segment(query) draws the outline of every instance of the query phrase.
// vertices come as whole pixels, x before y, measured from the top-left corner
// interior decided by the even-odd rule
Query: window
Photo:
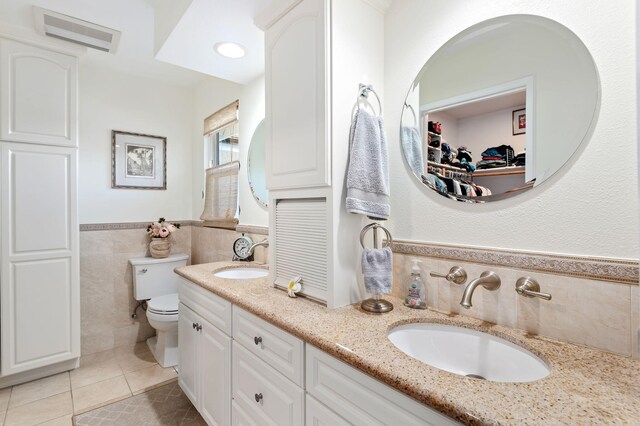
[[[221,109],[204,120],[204,167],[207,169],[234,161],[237,161],[239,156],[238,141],[238,114],[239,102],[236,101],[231,104]]]
[[[228,228],[234,229],[238,222],[239,213],[238,200],[239,141],[238,134],[238,111],[239,103],[236,101],[204,119],[204,165],[206,170],[205,177],[205,195],[204,210],[200,218],[204,221],[205,226]]]

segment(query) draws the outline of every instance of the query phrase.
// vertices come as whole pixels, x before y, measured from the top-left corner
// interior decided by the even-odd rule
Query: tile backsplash
[[[628,356],[638,356],[638,286],[633,284],[617,283],[518,269],[398,253],[394,253],[393,280],[393,294],[398,297],[405,298],[411,270],[411,259],[418,258],[422,261],[422,276],[426,285],[428,306],[444,313],[455,313],[506,326],[525,330],[531,333]],[[495,291],[489,291],[481,287],[477,288],[472,298],[473,307],[467,310],[459,305],[466,284],[490,269],[501,277],[501,287]],[[530,276],[540,283],[541,291],[552,295],[552,300],[548,301],[536,298],[528,298],[517,294],[514,287],[517,279],[524,276]],[[447,273],[451,267],[456,265],[464,268],[469,276],[465,285],[457,285],[440,278],[430,277],[429,272]]]

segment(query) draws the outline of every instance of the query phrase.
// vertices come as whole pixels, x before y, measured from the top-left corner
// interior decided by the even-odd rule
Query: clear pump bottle
[[[408,293],[405,299],[404,305],[410,308],[419,309],[426,309],[427,305],[426,302],[426,289],[422,280],[419,264],[421,261],[417,259],[412,259],[413,265],[408,289]]]

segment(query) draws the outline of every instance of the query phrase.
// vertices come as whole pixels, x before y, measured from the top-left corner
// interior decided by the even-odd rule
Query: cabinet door
[[[265,71],[266,87],[266,100],[267,186],[269,190],[323,186],[330,185],[330,143],[328,127],[329,90],[328,51],[329,44],[328,13],[329,2],[322,0],[303,0],[270,28],[265,33],[266,63]]]
[[[0,39],[0,139],[12,141],[64,146],[77,146],[77,58],[10,40]]]
[[[308,426],[350,426],[353,424],[348,422],[308,394],[306,396],[306,420],[305,424]]]
[[[80,346],[79,277],[76,171],[76,149],[22,144],[0,143],[0,231],[1,253],[0,257],[1,329],[1,370],[3,376],[46,366],[79,357]]]
[[[233,342],[233,360],[232,364],[233,376],[233,399],[245,413],[257,423],[262,425],[283,426],[292,426],[304,424],[304,391],[236,342]]]
[[[229,425],[231,420],[231,338],[206,321],[200,319],[199,323],[202,327],[199,338],[198,375],[200,382],[200,413],[209,425]]]
[[[197,390],[197,386],[198,341],[199,335],[194,326],[198,321],[199,317],[190,309],[181,302],[179,308],[178,332],[179,346],[179,384],[181,388],[197,409],[199,409],[199,403]]]

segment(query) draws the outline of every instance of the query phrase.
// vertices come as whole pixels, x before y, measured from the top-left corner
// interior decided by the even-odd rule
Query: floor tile
[[[5,412],[8,406],[10,398],[10,396],[12,392],[12,387],[10,387],[0,390],[0,412],[3,413]]]
[[[116,377],[121,376],[123,373],[116,359],[112,352],[111,358],[104,359],[101,357],[92,358],[90,361],[84,360],[85,362],[81,359],[81,367],[70,372],[71,385],[72,389],[75,389]]]
[[[163,368],[158,365],[149,367],[132,372],[126,373],[125,376],[130,388],[134,395],[149,390],[177,379],[177,373],[173,367]]]
[[[125,373],[135,371],[144,368],[150,367],[157,364],[157,363],[152,353],[148,349],[146,352],[132,353],[134,352],[129,353],[125,352],[116,354],[116,357],[121,368]]]
[[[76,426],[93,426],[97,425],[106,426],[137,425],[172,426],[206,426],[205,422],[181,390],[176,382],[149,391],[74,417]]]
[[[39,424],[38,426],[73,426],[73,422],[72,417],[74,417],[70,414],[62,417]]]
[[[45,398],[62,393],[67,392],[71,390],[69,376],[69,372],[65,372],[59,374],[30,382],[15,386],[12,391],[8,407],[9,409]]]
[[[22,425],[28,426],[37,425],[50,420],[57,419],[66,415],[72,414],[73,409],[71,395],[70,391],[64,393],[52,396],[10,409],[7,412],[5,420],[5,426]]]
[[[115,402],[128,397],[132,395],[124,376],[120,376],[79,388],[73,389],[72,393],[74,409],[75,414],[82,413],[107,404]]]

